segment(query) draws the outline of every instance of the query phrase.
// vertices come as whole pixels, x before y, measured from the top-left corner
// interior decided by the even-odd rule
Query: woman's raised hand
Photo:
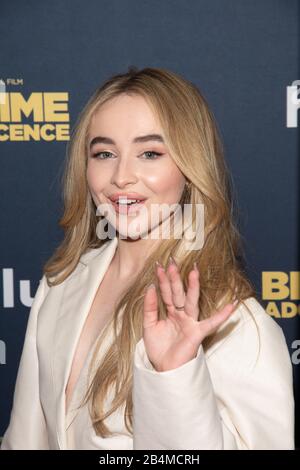
[[[156,371],[164,371],[176,368],[196,357],[198,349],[204,338],[214,332],[234,311],[236,303],[228,304],[221,310],[214,313],[211,317],[198,321],[199,309],[198,304],[200,288],[199,281],[199,271],[194,263],[194,269],[188,274],[188,290],[185,294],[179,271],[175,261],[171,259],[166,271],[161,265],[157,264],[156,271],[158,277],[161,294],[167,310],[167,319],[158,320],[158,302],[156,289],[154,284],[148,286],[144,298],[143,335],[145,347],[149,359]],[[179,310],[175,307],[184,307]]]

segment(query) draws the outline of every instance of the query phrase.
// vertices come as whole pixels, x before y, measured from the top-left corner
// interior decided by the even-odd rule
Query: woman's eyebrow
[[[162,143],[164,143],[163,137],[159,134],[147,134],[149,135],[139,136],[134,138],[132,142],[135,143],[147,142],[152,141],[156,141]],[[91,142],[90,143],[90,150],[93,145],[100,143],[116,145],[115,141],[112,139],[108,137],[102,136],[98,136],[94,138],[93,138]]]

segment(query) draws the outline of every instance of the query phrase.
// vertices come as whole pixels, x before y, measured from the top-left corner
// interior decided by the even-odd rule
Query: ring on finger
[[[176,310],[184,310],[185,306],[177,307],[175,304],[174,306]]]

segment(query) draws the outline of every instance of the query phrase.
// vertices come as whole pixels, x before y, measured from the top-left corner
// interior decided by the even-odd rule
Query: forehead
[[[162,129],[157,116],[152,108],[148,103],[145,98],[139,95],[127,95],[123,94],[112,99],[100,106],[92,117],[89,127],[89,139],[92,139],[98,135],[101,134],[117,139],[131,139],[139,134],[152,133],[162,133]]]

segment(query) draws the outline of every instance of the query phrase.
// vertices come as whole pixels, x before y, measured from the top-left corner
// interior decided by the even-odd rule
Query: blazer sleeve
[[[44,275],[40,281],[31,308],[28,319],[23,348],[19,365],[14,393],[13,404],[9,425],[2,439],[1,450],[44,450],[49,449],[45,419],[40,401],[39,390],[39,366],[36,342],[37,318],[39,310],[49,286]]]
[[[260,336],[260,349],[257,357],[257,332],[252,319],[245,321],[220,343],[207,359],[201,343],[195,358],[175,369],[159,372],[154,369],[147,355],[143,338],[136,345],[133,368],[133,449],[140,449],[247,450],[270,449],[294,449],[294,405],[292,367],[286,341],[281,328],[265,311],[261,305],[253,298],[251,306],[256,310],[255,316]]]

